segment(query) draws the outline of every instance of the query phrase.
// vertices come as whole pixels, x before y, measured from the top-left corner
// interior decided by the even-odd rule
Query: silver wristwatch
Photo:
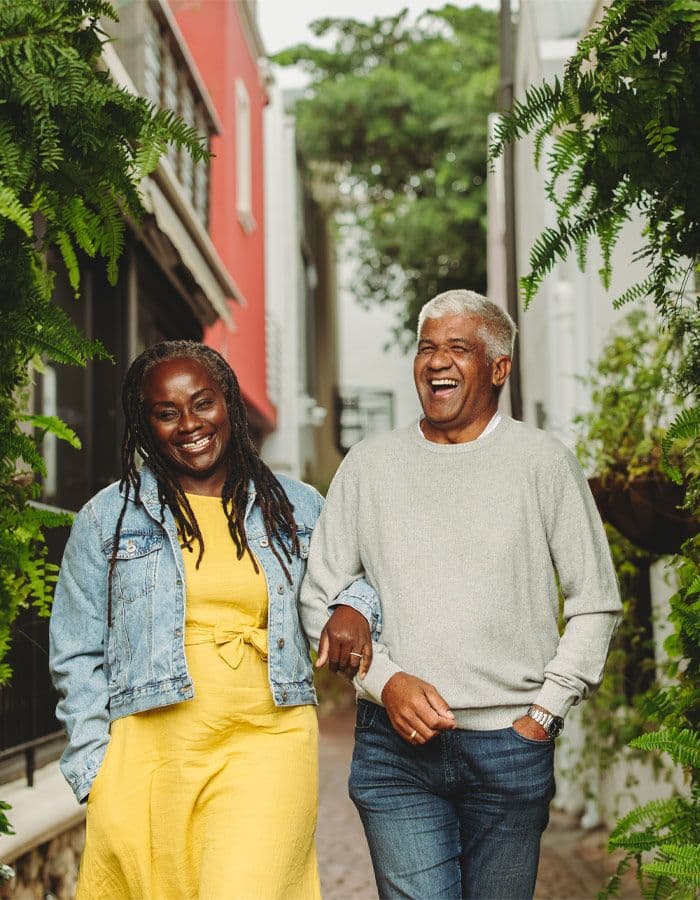
[[[549,737],[554,738],[562,733],[564,726],[564,722],[563,718],[551,714],[534,706],[530,706],[526,714],[541,725],[547,733]]]

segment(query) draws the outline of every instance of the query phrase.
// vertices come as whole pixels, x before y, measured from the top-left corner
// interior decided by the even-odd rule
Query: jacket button
[[[134,541],[133,540],[129,540],[126,544],[126,550],[129,554],[133,554],[134,553],[136,549],[136,545]]]
[[[281,695],[281,697],[282,701],[286,701],[288,698],[288,693],[285,691],[283,691]]]
[[[285,592],[285,588],[283,583],[279,583],[277,587],[277,590],[278,594],[284,594]]]
[[[280,649],[284,647],[285,643],[285,642],[284,638],[279,638],[277,642],[277,645]]]
[[[269,546],[269,542],[267,538],[263,537],[259,542],[261,547],[267,547]]]

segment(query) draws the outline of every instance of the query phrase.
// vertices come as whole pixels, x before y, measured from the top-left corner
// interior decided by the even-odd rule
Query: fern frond
[[[689,440],[697,441],[700,437],[700,406],[680,411],[667,430],[662,442],[663,459],[661,464],[663,471],[675,482],[681,485],[683,478],[680,469],[670,461],[671,448],[677,440]]]
[[[642,750],[656,750],[668,753],[674,760],[682,765],[690,767],[700,767],[700,734],[690,729],[676,728],[668,728],[643,735],[632,740],[629,745]]]
[[[14,192],[6,185],[0,184],[0,215],[14,224],[28,237],[32,235],[32,225],[31,214],[22,204]]]
[[[663,875],[677,880],[685,886],[700,888],[700,846],[696,844],[679,845],[669,844],[663,844],[658,848],[667,860],[654,860],[642,865],[643,873],[649,875]]]
[[[616,826],[610,834],[609,845],[611,849],[625,847],[625,840],[639,828],[659,830],[667,827],[672,823],[682,817],[688,809],[688,802],[683,798],[676,796],[669,798],[654,800],[632,810],[618,822]]]

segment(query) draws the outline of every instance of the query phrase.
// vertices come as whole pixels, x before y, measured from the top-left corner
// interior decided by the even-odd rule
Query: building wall
[[[389,304],[375,304],[367,308],[358,303],[353,287],[357,279],[356,240],[351,229],[341,232],[338,248],[339,274],[338,307],[340,386],[343,392],[353,389],[371,389],[391,392],[393,402],[393,427],[400,428],[419,417],[420,409],[412,376],[413,346],[404,351],[393,332],[397,319],[397,311]]]
[[[230,304],[236,327],[232,332],[219,322],[207,330],[205,340],[227,357],[238,376],[253,428],[260,436],[274,428],[276,412],[267,391],[265,316],[265,239],[263,113],[268,97],[258,59],[262,54],[262,45],[256,45],[246,10],[250,4],[233,0],[170,0],[170,4],[215,106],[222,125],[220,134],[212,140],[212,158],[210,209],[210,234],[221,257],[243,295],[243,306]],[[239,92],[242,85],[249,100],[251,188],[250,216],[241,215],[237,173],[237,142],[240,137]]]
[[[299,479],[307,466],[307,454],[303,453],[302,436],[305,421],[301,400],[305,392],[304,337],[305,295],[298,194],[298,179],[294,117],[286,112],[283,95],[279,87],[273,84],[269,90],[270,102],[264,113],[265,137],[265,201],[267,353],[268,383],[271,399],[277,409],[277,423],[275,431],[266,438],[261,449],[266,463],[274,470]]]

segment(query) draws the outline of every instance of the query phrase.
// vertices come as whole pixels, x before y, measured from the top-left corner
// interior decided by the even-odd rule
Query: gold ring
[[[412,740],[416,737],[417,733],[416,729],[413,729],[409,737],[409,740]]]

